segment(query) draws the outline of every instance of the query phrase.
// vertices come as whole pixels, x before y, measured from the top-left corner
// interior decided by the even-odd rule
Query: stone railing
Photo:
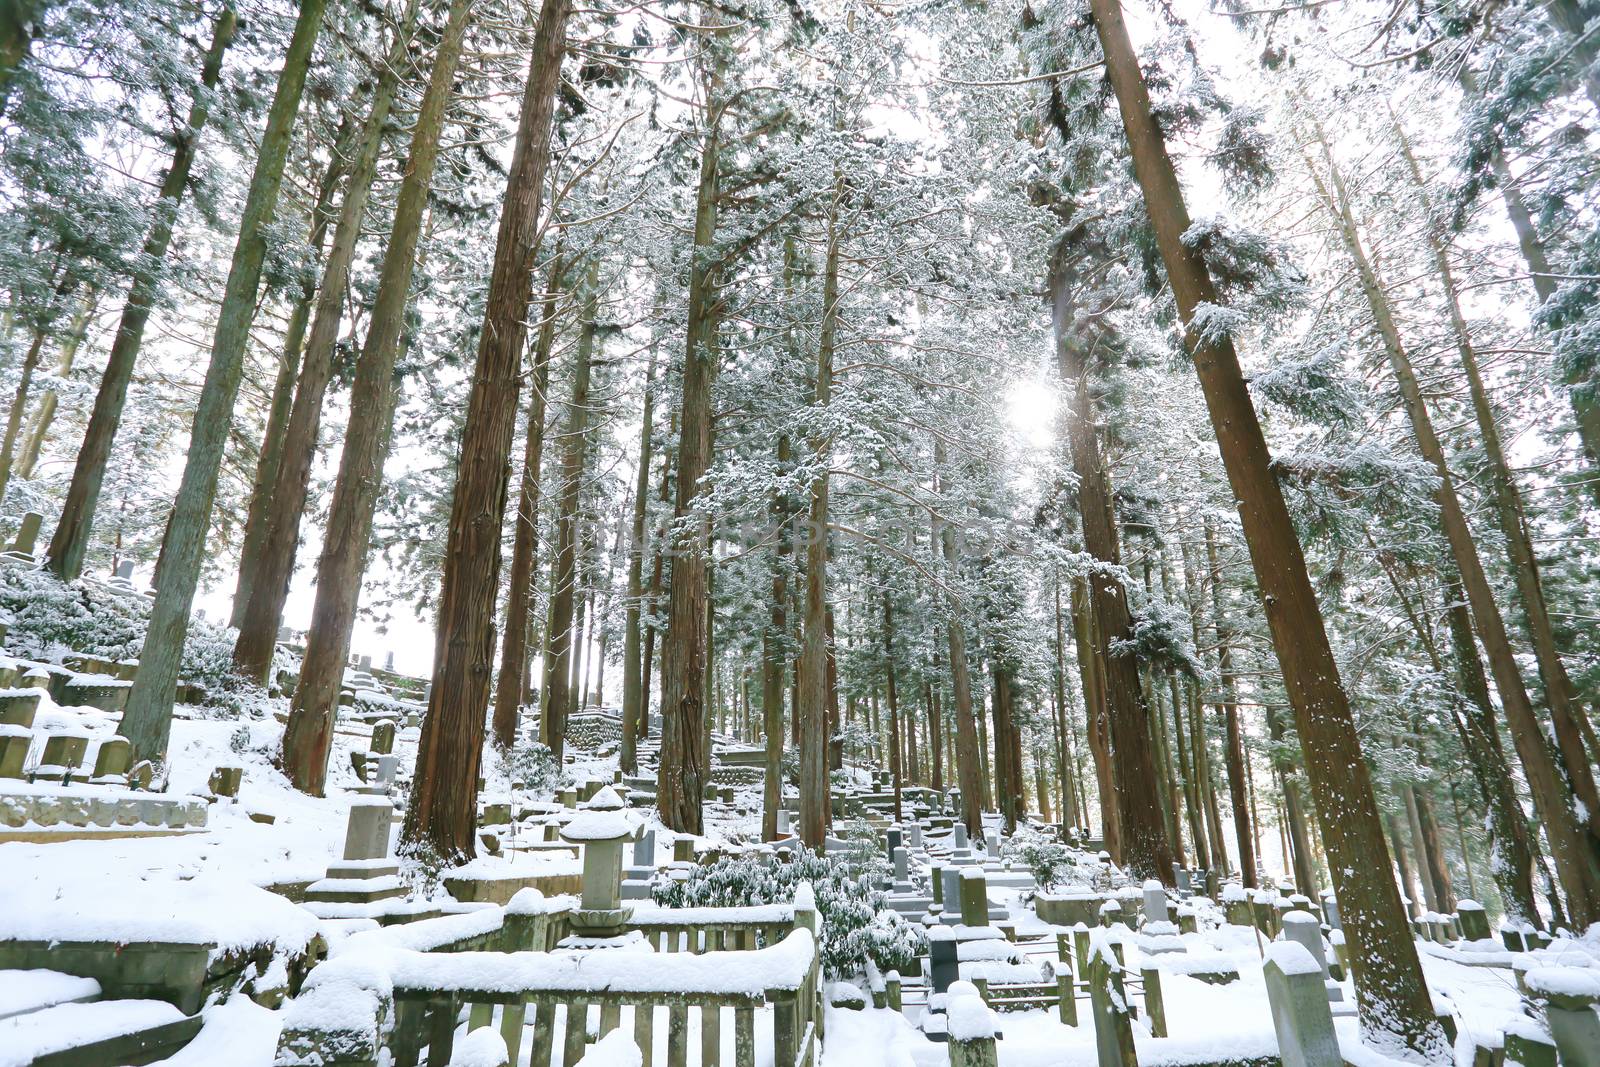
[[[546,899],[526,891],[507,906],[355,936],[338,956],[314,970],[301,997],[289,1005],[275,1064],[351,1067],[442,1065],[451,1060],[459,1018],[465,1010],[469,1032],[487,1026],[499,1030],[515,1064],[529,1029],[532,1067],[574,1067],[589,1046],[592,1010],[598,1014],[599,1037],[622,1027],[624,1007],[630,1009],[632,1035],[648,1067],[655,1061],[657,1009],[665,1009],[665,1067],[679,1067],[689,1060],[690,1011],[698,1012],[701,1067],[752,1067],[759,1061],[782,1067],[808,1067],[819,1060],[822,1023],[818,914],[807,886],[795,904],[753,908],[671,910],[644,906],[627,929],[641,931],[652,949],[679,953],[669,966],[636,946],[575,951],[554,948],[570,932],[571,898]],[[771,1049],[756,1049],[756,1011],[772,1010]],[[732,1060],[723,1056],[723,1016],[732,1013]]]

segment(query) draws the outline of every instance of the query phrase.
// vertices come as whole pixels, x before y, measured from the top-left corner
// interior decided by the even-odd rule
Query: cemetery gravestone
[[[394,809],[392,804],[387,798],[362,796],[353,799],[349,813],[343,859],[349,861],[384,859],[389,853],[389,841]]]
[[[1264,974],[1274,1027],[1278,1040],[1283,1067],[1343,1067],[1343,1060],[1333,1026],[1332,1017],[1322,980],[1322,970],[1313,956],[1299,942],[1283,941],[1268,946]]]
[[[34,554],[37,539],[43,520],[42,513],[30,511],[23,516],[20,528],[9,550],[13,554],[30,557]]]

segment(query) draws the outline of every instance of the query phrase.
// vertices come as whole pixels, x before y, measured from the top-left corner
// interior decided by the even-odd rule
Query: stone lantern
[[[586,937],[611,937],[620,933],[631,912],[631,907],[622,905],[621,894],[623,845],[638,838],[638,829],[626,812],[624,802],[608,785],[582,804],[580,812],[561,829],[560,836],[566,842],[582,846],[583,856],[581,907],[572,917],[574,934]]]

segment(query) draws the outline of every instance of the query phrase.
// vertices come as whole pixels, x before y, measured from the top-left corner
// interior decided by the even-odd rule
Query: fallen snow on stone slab
[[[97,980],[44,969],[25,970],[0,970],[0,1019],[58,1004],[95,998],[101,993],[101,987]]]
[[[114,879],[77,880],[49,877],[60,873],[47,867],[23,871],[7,870],[0,854],[0,897],[9,905],[0,912],[0,940],[40,941],[159,942],[215,945],[218,951],[241,950],[272,942],[292,951],[302,950],[317,933],[317,921],[310,914],[281,897],[225,874],[206,874],[184,879],[159,874],[143,877],[131,870]]]
[[[173,1056],[156,1062],[153,1067],[272,1067],[282,1023],[282,1015],[254,1003],[246,997],[236,996],[226,1002],[205,1009],[202,1029],[191,1042]]]
[[[37,1058],[60,1051],[179,1021],[185,1016],[175,1007],[159,1000],[119,1000],[76,1004],[62,1004],[24,1015],[0,1021],[0,1067],[27,1067]]]

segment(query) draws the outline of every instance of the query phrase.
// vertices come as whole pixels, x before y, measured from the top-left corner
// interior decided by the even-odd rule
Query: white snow
[[[473,1030],[456,1042],[449,1063],[449,1067],[504,1067],[509,1057],[507,1045],[500,1033],[491,1027],[484,1026]]]
[[[149,1000],[117,1000],[63,1004],[0,1021],[0,1067],[27,1067],[37,1058],[73,1047],[179,1021],[184,1017],[177,1008],[164,1002]]]

